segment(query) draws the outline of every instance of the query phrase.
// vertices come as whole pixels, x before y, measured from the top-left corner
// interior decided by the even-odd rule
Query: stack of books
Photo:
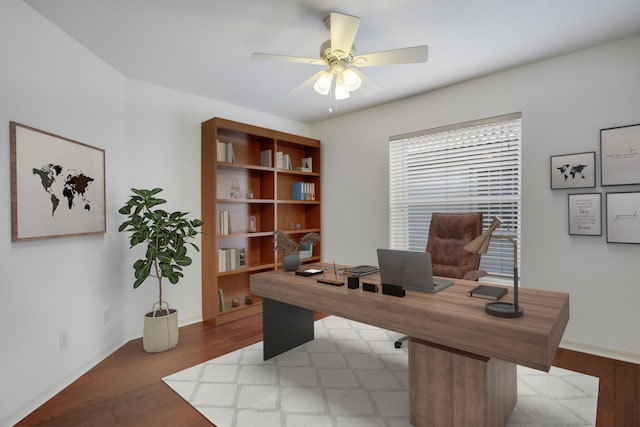
[[[292,200],[300,200],[311,201],[316,200],[315,189],[315,183],[301,182],[291,183],[291,189],[292,197],[291,195]]]
[[[292,165],[290,155],[282,152],[276,152],[276,169],[290,170],[292,169]]]
[[[268,149],[270,150],[262,150],[260,153],[260,165],[264,167],[273,167],[272,162],[272,150]]]
[[[230,220],[229,211],[220,211],[219,218],[219,235],[227,235],[231,234],[231,225]]]
[[[246,263],[245,254],[246,253],[245,248],[219,248],[218,251],[218,272],[225,272],[235,270],[245,266]]]
[[[218,140],[217,143],[217,161],[222,162],[235,163],[235,158],[232,144],[229,142],[225,142]]]

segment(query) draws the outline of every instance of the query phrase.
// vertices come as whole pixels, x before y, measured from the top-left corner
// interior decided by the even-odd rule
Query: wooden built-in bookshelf
[[[262,312],[261,297],[250,295],[249,280],[251,274],[280,268],[281,261],[274,248],[274,230],[281,230],[297,240],[305,233],[314,232],[321,234],[320,141],[313,139],[219,118],[213,118],[202,123],[201,195],[202,217],[202,300],[203,320],[216,326]],[[240,249],[244,249],[244,264],[240,265],[236,255],[234,268],[220,267],[219,249]],[[291,186],[299,182],[312,184],[316,196],[309,200],[293,200]],[[290,158],[292,170],[277,168],[276,155],[279,151]],[[218,141],[232,146],[233,157],[218,157]],[[313,247],[312,256],[302,262],[316,262],[320,260],[321,242]],[[228,212],[229,228],[221,231],[220,219],[222,210]],[[298,170],[304,158],[312,160],[312,170]],[[249,217],[255,217],[255,232],[249,232]],[[239,307],[232,307],[233,298],[241,300]],[[220,289],[223,295],[224,311],[221,310]],[[245,296],[251,296],[252,304],[245,304]],[[265,157],[270,157],[270,164],[264,164]]]

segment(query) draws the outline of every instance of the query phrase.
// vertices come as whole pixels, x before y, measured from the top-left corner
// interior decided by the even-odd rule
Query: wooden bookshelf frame
[[[274,248],[273,238],[275,230],[282,230],[296,239],[308,232],[321,233],[321,172],[320,141],[313,139],[219,118],[213,118],[202,123],[201,189],[203,230],[201,251],[202,259],[202,304],[203,320],[215,327],[262,312],[262,299],[250,293],[248,280],[252,274],[278,269],[281,263]],[[218,250],[222,248],[245,248],[245,265],[231,271],[219,272]],[[313,183],[315,187],[315,200],[292,200],[290,185],[295,182]],[[303,157],[312,158],[312,171],[276,169],[276,155],[278,150],[290,156],[292,167],[301,167]],[[217,141],[232,144],[235,162],[217,161]],[[231,230],[229,235],[219,235],[218,219],[221,211],[229,211]],[[321,246],[320,242],[313,247],[313,256],[302,261],[306,263],[320,261]],[[271,166],[261,164],[261,153],[265,150],[271,150]],[[256,217],[257,232],[249,232],[247,226],[248,216]],[[230,188],[232,181],[240,185],[240,197],[232,197]],[[239,307],[232,307],[232,301],[235,297],[241,301]],[[223,295],[224,311],[221,310],[220,289]],[[252,304],[245,304],[245,296],[251,296]]]

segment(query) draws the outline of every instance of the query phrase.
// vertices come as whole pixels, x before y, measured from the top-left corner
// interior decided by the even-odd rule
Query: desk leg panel
[[[412,339],[409,344],[409,383],[410,423],[417,427],[430,426],[444,427],[449,426],[480,426],[484,427],[505,426],[517,401],[517,377],[515,364],[459,351],[420,340]]]
[[[271,358],[314,339],[314,311],[270,299],[263,298],[263,357],[265,361]]]

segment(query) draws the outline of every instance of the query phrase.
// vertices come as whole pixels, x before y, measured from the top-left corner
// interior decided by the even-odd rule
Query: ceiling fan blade
[[[315,58],[310,58],[293,56],[285,55],[272,54],[262,53],[253,53],[251,58],[255,60],[280,61],[285,62],[293,62],[310,64],[317,65],[326,65],[325,61],[321,59]]]
[[[375,66],[389,64],[419,63],[426,62],[428,58],[428,45],[422,45],[413,47],[396,49],[365,54],[357,56],[350,63],[360,67]]]
[[[329,25],[331,36],[331,50],[335,52],[343,52],[344,56],[340,57],[339,59],[346,57],[350,54],[360,23],[360,18],[353,16],[332,12],[329,16],[330,21]]]

